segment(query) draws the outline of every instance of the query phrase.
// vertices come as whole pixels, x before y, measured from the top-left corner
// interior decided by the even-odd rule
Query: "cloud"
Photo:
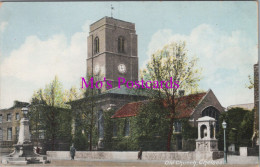
[[[194,28],[188,35],[180,34],[174,34],[171,29],[162,29],[153,34],[146,53],[148,57],[157,50],[162,48],[166,44],[171,42],[186,41],[189,56],[197,56],[199,59],[198,65],[203,68],[203,71],[201,84],[205,90],[210,88],[218,91],[220,100],[224,106],[240,103],[253,102],[253,92],[245,88],[245,84],[249,82],[247,76],[253,74],[253,66],[257,61],[257,44],[252,39],[248,38],[245,32],[239,30],[233,31],[230,33],[225,32],[207,24],[203,24]],[[221,89],[221,92],[228,92],[231,94],[225,97],[219,93]],[[242,98],[237,98],[234,96],[245,96]]]
[[[71,37],[68,37],[63,34],[55,34],[46,40],[42,40],[37,36],[33,35],[27,37],[24,43],[17,49],[12,51],[8,57],[4,59],[0,66],[1,66],[2,92],[1,99],[7,101],[10,106],[13,100],[29,100],[35,89],[44,88],[45,84],[49,83],[57,75],[59,79],[65,86],[69,87],[73,85],[79,86],[80,77],[85,76],[86,72],[87,44],[87,37],[89,30],[90,21],[87,21],[82,27],[82,31],[74,33]],[[33,87],[26,92],[25,94],[21,95],[13,93],[13,90],[27,83],[27,87]],[[1,102],[1,107],[5,107],[7,102]]]
[[[8,22],[1,22],[0,25],[0,33],[3,33],[8,25]]]

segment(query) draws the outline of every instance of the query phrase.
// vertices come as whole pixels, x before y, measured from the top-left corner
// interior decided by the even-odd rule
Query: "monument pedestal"
[[[198,124],[198,138],[196,141],[196,151],[195,149],[196,160],[213,160],[225,157],[223,152],[218,150],[218,141],[215,137],[216,120],[213,118],[206,116],[201,118],[200,118],[197,120]]]
[[[26,108],[22,108],[22,110],[25,114],[24,113],[24,118],[21,119],[20,124],[20,129],[19,134],[18,143],[14,145],[14,152],[5,157],[2,157],[2,164],[20,164],[39,163],[44,163],[50,162],[47,160],[47,156],[40,155],[35,152],[34,151],[32,142],[30,140],[29,125],[29,121],[26,115],[28,113],[28,109]]]
[[[217,139],[205,140],[201,139],[197,139],[196,142],[196,148],[195,152],[196,156],[196,160],[213,160],[221,158],[223,158],[224,154],[223,151],[219,151],[218,148],[218,141]]]

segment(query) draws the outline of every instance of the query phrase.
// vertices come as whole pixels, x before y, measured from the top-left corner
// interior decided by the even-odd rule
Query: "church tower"
[[[91,76],[93,67],[93,72],[94,76],[96,75],[101,76],[101,80],[105,79],[111,81],[113,88],[118,86],[118,77],[125,78],[125,81],[138,81],[138,66],[137,43],[137,37],[135,29],[135,24],[110,17],[105,17],[101,19],[90,25],[90,30],[88,38],[88,46],[87,69],[87,73]],[[93,61],[93,66],[91,65]]]

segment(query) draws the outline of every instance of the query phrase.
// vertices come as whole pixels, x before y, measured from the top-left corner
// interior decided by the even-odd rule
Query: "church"
[[[102,150],[104,146],[103,142],[104,134],[104,120],[103,116],[105,112],[112,109],[115,111],[111,119],[124,119],[136,116],[139,104],[148,99],[148,95],[144,92],[137,95],[132,89],[129,89],[124,86],[118,89],[118,78],[120,77],[132,81],[138,81],[138,36],[137,36],[134,23],[116,19],[111,17],[104,17],[90,25],[90,30],[87,42],[88,53],[86,62],[87,64],[87,76],[98,76],[104,78],[112,84],[112,88],[108,90],[105,86],[99,91],[98,96],[97,105],[94,112],[97,116],[98,142],[92,144],[98,150]],[[212,90],[198,94],[190,95],[182,97],[183,102],[189,104],[191,97],[196,99],[196,106],[187,110],[183,108],[177,108],[181,114],[181,118],[188,118],[193,126],[197,126],[196,121],[199,117],[206,116],[214,117],[218,122],[218,117],[221,112],[225,111],[217,99]],[[84,102],[84,98],[69,103],[74,114],[83,108],[78,107]],[[77,125],[77,117],[74,115],[72,129],[72,134],[76,133],[75,130],[81,125]],[[129,129],[135,127],[130,127],[131,123],[125,125]],[[181,128],[181,125],[176,125],[175,129]]]

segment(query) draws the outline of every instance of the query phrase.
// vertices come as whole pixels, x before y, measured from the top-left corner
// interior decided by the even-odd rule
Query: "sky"
[[[33,2],[5,2],[0,5],[0,109],[11,107],[16,100],[29,102],[35,90],[42,88],[53,80],[56,74],[66,90],[73,86],[80,87],[80,77],[86,76],[87,38],[89,31],[89,25],[105,16],[111,16],[111,4],[114,8],[113,13],[113,18],[135,23],[138,43],[139,68],[144,68],[152,53],[171,42],[186,41],[189,57],[195,56],[199,58],[198,67],[202,68],[202,78],[199,84],[201,89],[206,91],[212,89],[223,107],[236,104],[253,103],[253,90],[250,90],[245,86],[249,84],[248,75],[253,76],[253,65],[258,62],[257,51],[257,2],[231,2],[227,1],[217,2],[206,2],[202,1],[194,2],[164,2],[159,2]]]

